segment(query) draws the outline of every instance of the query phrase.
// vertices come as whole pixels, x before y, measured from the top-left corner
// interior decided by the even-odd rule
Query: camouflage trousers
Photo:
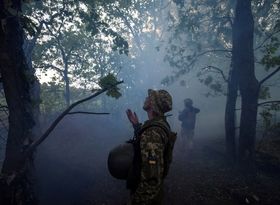
[[[148,203],[142,204],[135,203],[131,202],[131,200],[126,204],[129,205],[163,205],[163,198],[164,196],[163,185],[162,185],[158,194],[155,198]],[[131,194],[133,194],[132,192]]]

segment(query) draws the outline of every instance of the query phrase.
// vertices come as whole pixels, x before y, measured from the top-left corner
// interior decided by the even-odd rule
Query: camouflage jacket
[[[138,144],[140,149],[138,162],[140,160],[139,170],[140,172],[138,178],[138,182],[135,190],[132,190],[131,203],[133,205],[145,205],[156,204],[156,201],[158,201],[161,194],[163,182],[164,162],[164,149],[168,139],[166,132],[162,128],[154,126],[149,127],[141,132],[145,126],[149,126],[151,124],[155,121],[158,123],[166,123],[165,118],[164,117],[160,118],[154,118],[156,119],[146,121],[143,125],[139,125],[135,127],[135,134],[139,140]],[[140,133],[140,135],[137,134]]]

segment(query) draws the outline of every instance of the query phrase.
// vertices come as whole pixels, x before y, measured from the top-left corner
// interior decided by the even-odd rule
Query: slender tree
[[[240,127],[239,140],[239,159],[242,164],[252,164],[254,158],[256,126],[257,114],[257,110],[259,89],[259,85],[257,80],[255,76],[254,53],[253,47],[254,31],[254,22],[251,7],[251,0],[238,0],[236,5],[235,16],[233,26],[233,52],[232,59],[233,69],[238,72],[238,83],[240,91],[241,97],[241,104],[242,108],[241,113]]]

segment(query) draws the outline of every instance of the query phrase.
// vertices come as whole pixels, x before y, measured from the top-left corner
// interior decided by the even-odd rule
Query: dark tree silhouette
[[[24,148],[32,142],[32,129],[35,123],[33,112],[31,94],[31,88],[35,82],[35,77],[30,73],[23,49],[24,33],[21,24],[20,14],[21,10],[21,1],[1,1],[0,6],[1,19],[0,38],[0,48],[1,76],[6,99],[9,110],[9,129],[6,148],[5,158],[1,172],[1,182],[0,187],[1,191],[0,204],[4,204],[8,205],[13,204],[35,204],[36,200],[33,196],[32,186],[28,182],[28,178],[30,174],[30,163],[32,156],[27,159],[24,159],[23,154]]]

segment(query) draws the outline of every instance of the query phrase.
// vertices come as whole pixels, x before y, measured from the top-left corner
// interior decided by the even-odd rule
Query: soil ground
[[[107,157],[110,150],[116,145],[127,140],[131,129],[120,129],[119,126],[108,125],[108,121],[104,118],[99,117],[98,121],[93,121],[91,117],[85,116],[78,119],[72,118],[68,118],[60,125],[56,129],[39,150],[35,165],[36,166],[37,186],[37,192],[42,205],[72,205],[76,204],[83,205],[124,205],[129,195],[125,187],[125,182],[111,177],[107,169]],[[174,152],[174,159],[168,176],[165,181],[165,194],[164,205],[203,205],[222,204],[226,205],[245,204],[280,205],[280,171],[266,167],[258,170],[256,177],[252,180],[242,176],[234,169],[228,168],[224,162],[224,153],[223,138],[211,138],[207,136],[196,136],[194,148],[192,152],[187,152],[180,147],[180,140],[178,140]]]

